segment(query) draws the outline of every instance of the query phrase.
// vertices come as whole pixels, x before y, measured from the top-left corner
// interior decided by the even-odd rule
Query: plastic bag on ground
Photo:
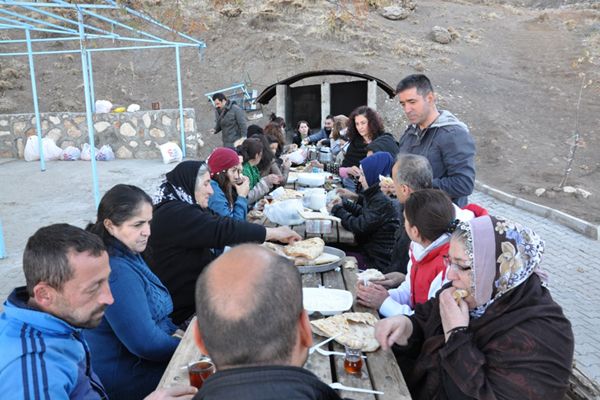
[[[167,164],[175,162],[181,162],[183,157],[182,151],[178,145],[172,142],[168,142],[159,146],[160,151],[163,159],[163,164]]]
[[[106,100],[97,100],[95,103],[95,112],[98,113],[109,113],[113,106],[113,105],[110,101]]]
[[[139,104],[133,103],[128,106],[126,111],[129,112],[136,112],[140,110],[141,108]]]
[[[62,154],[62,149],[56,145],[54,141],[50,138],[43,138],[42,141],[44,160],[49,161],[61,159],[60,158]],[[34,161],[40,159],[39,145],[38,136],[33,135],[28,138],[24,151],[24,159],[27,161]]]
[[[71,146],[69,146],[63,150],[60,159],[64,161],[73,161],[78,160],[81,156],[81,149],[80,151],[77,147]]]
[[[103,145],[96,153],[96,160],[99,161],[111,161],[115,159],[115,155],[110,145]]]
[[[90,143],[84,143],[82,147],[81,156],[81,160],[90,161],[91,159],[91,148],[89,144]],[[99,151],[96,147],[95,150],[96,155]]]

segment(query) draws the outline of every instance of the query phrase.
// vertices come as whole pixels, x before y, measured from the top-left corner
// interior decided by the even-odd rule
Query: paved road
[[[41,176],[34,165],[16,161],[0,164],[0,214],[3,224],[9,258],[0,261],[0,299],[5,299],[13,287],[24,284],[21,269],[21,253],[27,238],[40,226],[56,222],[67,222],[82,226],[92,218],[94,212],[87,164],[53,163]],[[546,241],[546,250],[542,265],[550,274],[550,289],[555,299],[564,309],[565,313],[572,323],[576,339],[575,354],[578,365],[589,377],[600,383],[600,289],[600,242],[589,239],[561,225],[499,201],[480,192],[476,192],[470,200],[486,207],[491,213],[512,219],[532,228]],[[150,160],[123,161],[119,160],[100,166],[100,193],[104,192],[115,183],[124,182],[138,185],[151,193],[159,180],[159,175],[173,168]],[[68,181],[66,187],[55,190],[44,189],[44,184],[58,185],[65,180],[66,175]],[[38,199],[40,190],[48,195],[45,199]],[[27,177],[26,181],[17,177]]]
[[[588,238],[562,225],[501,202],[477,191],[469,200],[485,206],[491,214],[506,217],[533,229],[545,240],[546,246],[542,266],[550,275],[549,287],[556,302],[562,306],[565,313],[572,323],[575,337],[575,359],[581,370],[589,377],[600,383],[600,293],[599,289],[600,275],[600,242]]]

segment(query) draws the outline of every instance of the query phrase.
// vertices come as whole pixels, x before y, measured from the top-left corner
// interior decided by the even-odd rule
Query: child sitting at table
[[[243,175],[249,178],[249,182],[250,190],[247,197],[249,204],[253,204],[270,192],[274,185],[280,183],[282,178],[275,174],[271,174],[261,177],[261,173],[258,166],[263,158],[263,152],[264,148],[261,140],[257,138],[250,138],[245,140],[239,148],[239,152],[243,158]]]
[[[445,258],[448,254],[450,234],[458,220],[468,220],[473,218],[474,214],[471,210],[462,210],[455,207],[447,194],[439,189],[424,189],[411,193],[404,205],[405,229],[411,241],[409,249],[410,258],[407,268],[406,278],[398,288],[387,290],[382,286],[374,282],[365,287],[360,281],[357,291],[357,297],[359,304],[376,309],[385,317],[402,314],[411,315],[416,304],[424,303],[440,289],[445,279],[446,267]]]
[[[378,152],[360,161],[360,168],[361,172],[359,180],[364,190],[359,196],[356,202],[338,198],[329,204],[332,215],[339,217],[344,228],[354,233],[359,248],[361,252],[357,258],[359,268],[375,268],[386,273],[391,263],[391,257],[395,239],[395,234],[400,225],[397,210],[392,200],[380,191],[379,176],[390,176],[394,160],[388,152]]]

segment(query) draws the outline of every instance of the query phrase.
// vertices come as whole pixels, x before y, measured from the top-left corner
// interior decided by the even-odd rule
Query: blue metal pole
[[[91,52],[87,52],[88,66],[89,75],[90,83],[90,101],[92,105],[94,113],[95,111],[95,90],[93,76],[92,54]]]
[[[178,96],[179,106],[180,126],[181,142],[182,152],[183,158],[186,158],[186,150],[185,131],[184,126],[183,105],[182,86],[181,82],[181,78],[180,55],[179,46],[175,46],[176,56],[176,62],[177,78]]]
[[[0,221],[0,259],[6,258],[6,250],[5,246],[3,232],[1,219]]]
[[[38,143],[40,158],[40,166],[42,172],[46,170],[43,150],[42,139],[42,134],[39,110],[38,101],[36,81],[35,71],[33,58],[31,41],[29,28],[25,30],[26,35],[29,64],[31,78],[32,92],[34,107],[36,127],[36,130],[38,138]]]
[[[113,0],[105,0],[110,4],[114,6],[118,6],[126,10],[127,13],[131,14],[143,19],[156,25],[162,28],[177,34],[178,35],[195,43],[202,47],[206,47],[205,43],[185,34],[178,31],[168,26],[163,24],[156,20],[142,13],[137,11],[121,5],[117,3]]]
[[[86,110],[86,117],[90,149],[92,171],[93,187],[95,206],[97,208],[99,204],[99,197],[98,180],[96,166],[94,135],[94,129],[92,117],[90,87],[89,81],[88,58],[87,54],[88,52],[85,46],[85,37],[83,25],[83,14],[80,8],[77,9],[78,14],[80,41],[82,68],[84,83],[84,90]]]

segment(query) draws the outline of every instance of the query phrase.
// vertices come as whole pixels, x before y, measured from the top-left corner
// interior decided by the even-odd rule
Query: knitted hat
[[[229,148],[219,147],[214,149],[210,155],[207,160],[211,173],[211,177],[218,173],[238,165],[240,163],[238,155],[235,151]]]
[[[387,152],[378,152],[368,157],[364,158],[360,163],[367,182],[370,187],[379,182],[379,175],[386,176],[390,176],[394,161],[391,155]]]

